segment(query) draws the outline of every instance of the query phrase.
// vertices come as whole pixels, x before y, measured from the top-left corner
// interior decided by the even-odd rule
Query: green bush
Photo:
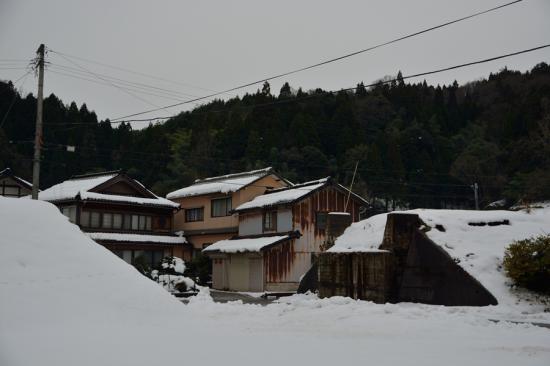
[[[206,256],[200,253],[199,252],[190,262],[186,262],[187,267],[184,275],[193,279],[197,284],[202,286],[206,286],[210,285],[211,280],[212,266],[212,261]]]
[[[504,267],[509,277],[513,279],[516,285],[535,291],[547,294],[550,294],[550,235],[543,235],[537,237],[513,242],[506,250],[504,258]]]

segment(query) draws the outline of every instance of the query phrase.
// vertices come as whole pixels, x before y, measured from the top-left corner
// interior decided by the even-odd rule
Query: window
[[[131,215],[127,214],[124,215],[123,228],[125,230],[130,230],[131,228]]]
[[[271,211],[269,212],[264,212],[263,219],[263,230],[264,232],[269,231],[276,231],[277,229],[277,211]]]
[[[114,216],[110,213],[103,213],[102,227],[107,229],[111,229],[112,227],[112,216]]]
[[[89,227],[90,225],[90,212],[88,211],[82,210],[81,212],[80,221],[80,225],[84,227]]]
[[[197,208],[185,209],[185,220],[186,222],[190,222],[203,221],[204,217],[204,207],[199,207],[201,208]]]
[[[316,212],[316,228],[321,230],[325,230],[326,228],[327,216],[327,212]]]
[[[134,230],[139,230],[139,215],[131,215],[131,229]]]
[[[75,223],[76,221],[76,206],[64,206],[66,207],[61,207],[61,213],[67,217],[68,217],[70,222]]]
[[[140,215],[139,218],[139,229],[140,231],[144,231],[146,227],[146,217]]]
[[[113,228],[116,229],[121,229],[122,227],[122,218],[123,218],[122,214],[113,214]]]
[[[90,217],[90,227],[95,228],[99,228],[100,226],[100,213],[98,212],[91,212]]]
[[[107,212],[83,211],[81,212],[80,223],[82,227],[91,228],[97,228],[121,230],[134,231],[152,231],[152,216],[124,214]],[[76,215],[76,207],[69,207],[65,207],[60,209],[64,215],[72,215],[73,211]],[[75,210],[70,211],[71,208]]]
[[[212,217],[216,217],[229,216],[232,208],[232,202],[231,197],[226,197],[228,198],[216,199],[215,199],[211,201],[212,205],[212,209],[211,214]]]

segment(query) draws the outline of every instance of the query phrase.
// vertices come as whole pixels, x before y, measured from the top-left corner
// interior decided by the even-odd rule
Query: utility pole
[[[42,43],[37,50],[38,81],[37,104],[36,127],[35,132],[34,155],[33,162],[32,195],[32,199],[38,199],[40,172],[41,146],[42,144],[42,128],[43,106],[43,93],[44,71],[44,63],[45,47]]]
[[[475,207],[476,210],[479,210],[479,206],[478,189],[479,187],[477,183],[475,183],[471,186],[474,191]]]

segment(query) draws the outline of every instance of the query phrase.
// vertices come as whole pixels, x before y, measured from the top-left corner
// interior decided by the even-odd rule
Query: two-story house
[[[16,197],[14,198],[25,196],[31,194],[32,188],[32,184],[25,180],[15,175],[10,168],[6,168],[0,172],[0,196],[11,197]]]
[[[270,166],[269,168],[196,180],[193,185],[169,193],[166,198],[180,204],[182,209],[174,215],[174,231],[183,231],[188,242],[192,244],[195,253],[199,252],[212,243],[235,236],[238,232],[239,221],[237,216],[232,209],[262,194],[269,189],[286,187],[292,184],[277,174]]]
[[[265,291],[276,292],[296,290],[303,275],[310,269],[314,255],[324,250],[327,240],[327,218],[331,212],[347,216],[350,222],[358,221],[360,214],[368,205],[365,200],[329,178],[269,191],[265,194],[257,197],[236,207],[233,211],[238,214],[238,236],[217,242],[202,251],[213,260],[213,289],[260,292]]]
[[[61,212],[73,223],[77,225],[93,240],[109,249],[129,263],[152,266],[157,265],[165,255],[183,257],[183,253],[188,245],[183,237],[173,235],[173,213],[179,208],[178,204],[157,196],[140,183],[119,171],[114,171],[74,176],[39,193],[39,199],[48,201],[58,206]]]

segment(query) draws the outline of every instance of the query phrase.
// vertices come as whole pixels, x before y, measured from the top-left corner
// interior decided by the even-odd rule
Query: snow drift
[[[135,269],[87,237],[52,205],[41,201],[0,198],[0,365],[5,366],[94,366],[101,365],[134,366],[179,364],[216,365],[250,365],[313,364],[321,366],[363,360],[382,365],[410,364],[445,365],[547,365],[550,358],[550,331],[526,324],[494,323],[489,318],[506,319],[510,314],[499,314],[489,309],[450,308],[413,304],[381,305],[341,298],[319,299],[314,296],[296,296],[268,306],[213,303],[206,290],[191,300],[187,306],[180,303],[157,284],[140,275]]]

